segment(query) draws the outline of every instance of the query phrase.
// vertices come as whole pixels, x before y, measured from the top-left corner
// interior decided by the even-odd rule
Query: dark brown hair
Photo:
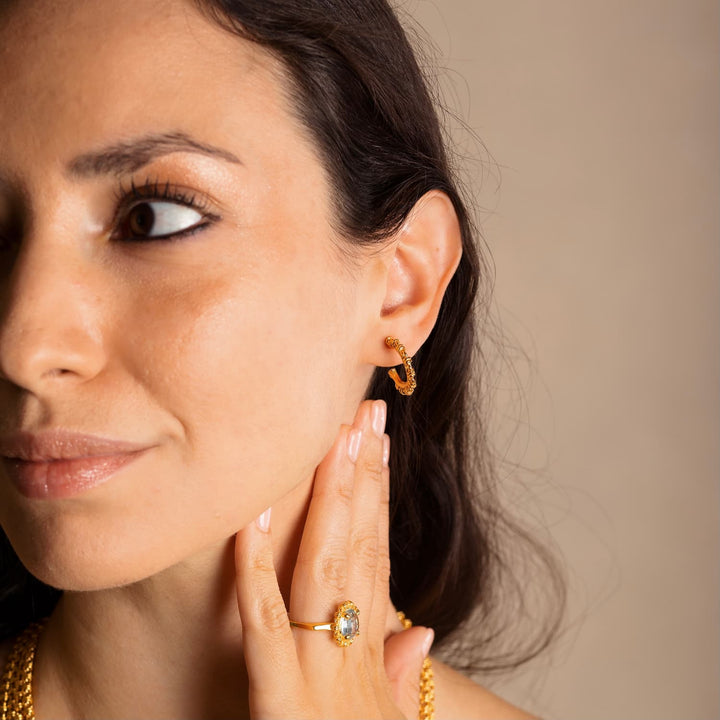
[[[474,617],[471,646],[449,660],[460,666],[484,671],[512,667],[540,652],[554,635],[562,615],[563,585],[554,558],[502,512],[496,497],[492,455],[487,441],[480,399],[483,395],[482,372],[473,379],[470,371],[483,367],[477,336],[480,291],[490,280],[490,270],[478,252],[473,225],[449,161],[435,104],[404,30],[386,0],[195,0],[198,7],[217,23],[241,37],[261,45],[281,61],[286,70],[293,108],[316,146],[334,190],[335,225],[347,243],[378,244],[398,230],[418,200],[430,190],[441,190],[452,200],[462,230],[463,258],[446,292],[434,330],[414,358],[419,387],[410,398],[398,395],[383,368],[377,370],[366,397],[385,399],[388,405],[388,432],[393,442],[391,465],[391,591],[393,602],[418,624],[434,628],[438,642],[460,643],[458,629]],[[25,572],[3,535],[0,544],[0,602],[1,632],[7,635],[50,610],[58,595]],[[525,599],[506,562],[510,542],[536,557],[555,602],[548,615],[519,643],[509,642],[515,617]]]

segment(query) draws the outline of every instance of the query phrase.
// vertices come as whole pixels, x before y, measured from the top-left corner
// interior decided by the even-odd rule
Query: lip
[[[72,497],[104,483],[115,473],[154,446],[59,430],[38,433],[19,432],[0,438],[0,460],[9,478],[21,494],[33,499],[52,499]]]

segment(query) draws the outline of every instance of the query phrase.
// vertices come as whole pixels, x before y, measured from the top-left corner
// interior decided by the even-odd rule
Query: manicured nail
[[[384,432],[386,423],[386,403],[382,400],[376,400],[372,406],[372,427],[377,437],[381,438]]]
[[[266,533],[269,531],[271,516],[271,512],[272,508],[269,508],[257,517],[255,522],[257,526],[261,531]]]
[[[424,640],[422,649],[423,651],[423,656],[425,659],[428,655],[434,640],[434,632],[432,629],[428,629]]]
[[[388,467],[389,463],[390,449],[390,439],[388,435],[383,435],[383,448],[382,461],[384,467]]]
[[[362,437],[362,429],[355,428],[350,431],[348,439],[348,455],[352,463],[356,462],[358,458]]]

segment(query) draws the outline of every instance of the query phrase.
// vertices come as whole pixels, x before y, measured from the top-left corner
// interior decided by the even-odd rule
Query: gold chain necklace
[[[429,655],[423,663],[420,680],[420,687],[419,720],[434,720],[434,709],[435,693],[434,674],[432,668],[432,663]],[[397,611],[398,618],[406,630],[412,627],[413,623],[402,611]]]
[[[2,684],[2,720],[35,720],[32,698],[32,678],[35,655],[39,635],[45,621],[31,624],[17,638],[7,659]]]
[[[1,720],[35,720],[32,696],[32,684],[33,668],[39,635],[46,621],[30,624],[16,639],[7,660],[2,680],[2,713]],[[419,720],[434,720],[434,679],[431,661],[429,657],[424,660],[421,674],[420,691]],[[399,611],[398,616],[405,629],[412,627],[412,622]]]

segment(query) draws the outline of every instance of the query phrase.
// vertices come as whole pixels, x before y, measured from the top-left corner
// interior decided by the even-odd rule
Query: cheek
[[[142,415],[124,408],[123,420],[163,434],[166,445],[136,473],[106,487],[71,510],[34,517],[30,534],[25,523],[10,534],[17,539],[23,560],[41,579],[61,587],[87,590],[131,582],[154,573],[227,538],[300,483],[308,480],[334,439],[347,407],[348,380],[344,372],[356,351],[344,340],[352,336],[356,315],[353,286],[319,262],[309,262],[288,273],[281,264],[262,281],[258,278],[221,278],[172,293],[158,283],[127,316],[144,320],[116,326],[116,347],[127,396],[144,395]],[[33,511],[22,512],[23,518],[33,517]]]
[[[211,483],[223,508],[229,509],[226,485],[236,490],[240,484],[245,492],[237,493],[237,510],[248,501],[248,494],[262,491],[261,506],[307,478],[330,445],[341,421],[348,379],[343,375],[353,351],[346,341],[353,333],[355,303],[352,287],[328,261],[308,255],[307,259],[281,260],[260,276],[218,278],[213,282],[158,298],[143,330],[131,339],[127,352],[152,402],[173,417],[183,434],[176,441],[184,463],[193,475],[202,474],[204,487]]]

